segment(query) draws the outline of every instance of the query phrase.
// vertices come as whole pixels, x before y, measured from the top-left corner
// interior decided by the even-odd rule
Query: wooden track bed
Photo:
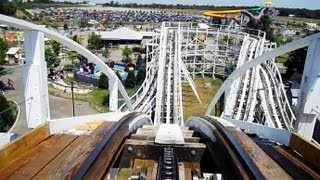
[[[0,161],[1,165],[0,170],[0,179],[57,179],[70,178],[87,157],[90,153],[101,140],[101,139],[110,128],[114,124],[105,122],[89,135],[76,135],[62,134],[52,135],[46,134],[44,128],[49,128],[44,126],[40,130],[36,130],[43,135],[39,136],[34,136],[34,138],[43,138],[42,141],[33,143],[34,146],[24,146],[23,143],[28,144],[28,142],[22,142],[24,137],[20,138],[18,141],[14,142],[0,152]],[[18,148],[21,146],[25,150],[9,158],[5,155],[11,152],[4,152],[4,150],[8,151],[8,149]]]

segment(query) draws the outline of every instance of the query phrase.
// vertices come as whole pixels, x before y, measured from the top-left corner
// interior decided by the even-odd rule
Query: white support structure
[[[230,85],[226,92],[225,97],[226,97],[225,100],[226,107],[224,113],[225,116],[230,117],[232,116],[232,112],[234,111],[234,107],[236,103],[238,93],[235,91],[238,91],[238,86],[239,88],[242,79],[238,78],[231,84]],[[238,59],[237,64],[237,68],[241,66],[245,63],[247,54],[251,43],[248,36],[245,36],[243,40],[243,41]]]
[[[164,82],[165,68],[166,64],[165,63],[167,47],[166,48],[167,42],[167,28],[165,28],[165,24],[163,23],[162,25],[159,46],[159,52],[160,50],[159,57],[157,77],[156,99],[155,116],[154,123],[155,125],[160,124],[161,124],[162,119],[162,115],[163,111],[162,112],[164,97]]]
[[[100,58],[95,55],[90,51],[81,45],[66,37],[56,32],[50,30],[41,26],[25,21],[18,19],[6,16],[0,14],[0,23],[6,24],[20,29],[25,31],[32,30],[41,32],[47,37],[54,40],[71,49],[75,51],[100,67],[102,72],[108,76],[108,78],[116,79],[114,80],[118,81],[118,89],[120,93],[124,99],[127,106],[128,106],[128,110],[133,110],[133,107],[129,97],[126,91],[121,82],[113,70],[106,65]],[[46,76],[41,77],[46,79]],[[113,97],[112,95],[109,96]]]
[[[42,124],[46,121],[50,119],[50,114],[48,96],[47,74],[47,70],[44,53],[44,35],[42,32],[34,30],[25,31],[25,54],[26,64],[23,68],[23,79],[25,92],[24,95],[25,99],[26,115],[26,119],[28,128],[34,128]]]
[[[109,78],[109,88],[108,86],[109,94],[109,111],[113,112],[118,111],[118,97],[119,81],[118,83],[117,79],[113,78]]]
[[[298,120],[297,124],[298,132],[308,139],[311,139],[313,134],[314,128],[316,122],[316,118],[320,115],[320,38],[313,40],[308,48],[308,51],[303,73],[302,80],[298,102],[298,109],[299,113]]]
[[[320,71],[319,67],[320,45],[319,46],[320,33],[318,33],[287,44],[271,51],[268,49],[264,51],[265,53],[246,63],[234,71],[223,84],[212,100],[205,114],[209,115],[218,101],[221,95],[229,89],[230,89],[232,82],[236,81],[239,77],[242,77],[250,69],[260,64],[260,74],[262,82],[262,87],[258,88],[264,113],[266,118],[264,124],[270,126],[274,126],[278,128],[285,128],[289,130],[295,130],[293,126],[292,126],[295,120],[295,116],[292,112],[282,87],[281,81],[277,77],[279,73],[275,68],[272,62],[272,59],[278,56],[304,47],[309,46],[308,54],[305,67],[301,92],[302,94],[299,99],[300,104],[299,109],[298,119],[296,123],[299,131],[301,134],[310,139],[313,133],[316,115],[319,115],[319,105],[320,87],[319,75]],[[252,122],[252,113],[249,113],[250,120],[247,122]],[[265,46],[268,47],[273,47],[272,43]],[[254,107],[252,105],[250,109],[251,111]],[[260,49],[258,53],[262,52]]]
[[[218,74],[226,76],[235,68],[240,68],[245,65],[250,64],[253,58],[259,57],[260,55],[269,51],[273,48],[272,43],[265,41],[265,32],[257,31],[258,34],[250,34],[230,28],[226,29],[221,26],[211,26],[212,28],[205,29],[196,28],[185,23],[163,23],[161,31],[154,39],[147,43],[147,49],[152,49],[152,51],[148,50],[147,73],[145,81],[134,96],[130,98],[133,104],[134,109],[138,111],[146,112],[150,115],[155,114],[154,123],[174,123],[183,125],[182,80],[187,80],[198,99],[201,104],[201,101],[194,83],[191,77],[196,74],[203,75],[213,75]],[[274,64],[268,61],[268,63],[247,69],[244,76],[239,76],[236,81],[231,81],[227,80],[230,84],[227,86],[230,92],[226,93],[226,101],[223,116],[250,122],[256,122],[273,127],[291,129],[292,123],[295,119],[287,100],[281,84],[281,78]],[[225,72],[217,72],[216,66],[224,68]],[[200,41],[200,36],[206,39]],[[230,43],[226,38],[231,39]],[[184,78],[180,77],[184,74]]]

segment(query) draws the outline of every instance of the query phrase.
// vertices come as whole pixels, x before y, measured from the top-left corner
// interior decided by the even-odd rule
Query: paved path
[[[15,81],[14,86],[16,90],[9,90],[5,92],[5,96],[10,99],[12,99],[18,103],[20,108],[20,115],[17,123],[12,132],[12,133],[16,133],[21,134],[26,132],[30,130],[27,126],[25,115],[24,95],[23,91],[24,91],[22,80],[22,73],[23,65],[17,66],[9,66],[5,68],[11,72],[6,75],[1,77],[0,79],[6,83],[8,78],[9,78]],[[66,99],[50,95],[49,96],[49,101],[50,107],[51,119],[55,119],[59,118],[70,117],[72,116],[72,103],[70,99]],[[79,101],[75,100],[75,112],[76,116],[93,114],[98,113],[89,106],[88,102]]]
[[[67,99],[51,95],[49,95],[50,113],[51,119],[64,118],[73,116],[72,115],[72,101],[71,99]],[[81,101],[75,100],[75,115],[78,116],[93,114],[99,113],[98,112],[91,108],[88,102]]]
[[[21,134],[27,131],[28,131],[27,124],[25,118],[25,114],[24,95],[23,90],[22,75],[22,71],[23,65],[18,65],[20,66],[9,66],[5,68],[9,71],[9,74],[5,75],[0,78],[4,83],[7,83],[7,79],[9,78],[15,81],[14,85],[15,89],[16,90],[8,90],[4,93],[5,97],[9,99],[13,99],[16,103],[21,104],[19,105],[20,109],[20,115],[14,129],[13,128],[12,133],[17,133]]]

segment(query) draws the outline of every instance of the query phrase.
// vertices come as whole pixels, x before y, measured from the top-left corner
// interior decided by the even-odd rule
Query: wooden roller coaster
[[[277,179],[281,177],[281,179],[320,179],[320,151],[318,147],[306,141],[296,134],[290,134],[289,145],[283,145],[255,134],[247,133],[234,126],[217,119],[208,117],[193,117],[189,119],[186,125],[180,127],[184,140],[184,144],[160,144],[155,141],[160,127],[156,126],[145,120],[137,120],[139,113],[132,113],[125,116],[117,122],[104,122],[87,135],[50,134],[48,124],[43,125],[9,144],[0,151],[0,179],[136,179],[198,179],[202,178],[225,179]]]

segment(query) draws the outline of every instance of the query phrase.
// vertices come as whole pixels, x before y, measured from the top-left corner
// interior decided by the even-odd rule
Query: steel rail
[[[229,155],[227,156],[233,159],[229,159],[229,163],[232,163],[233,170],[236,171],[226,175],[227,176],[231,176],[231,178],[236,175],[240,175],[242,179],[265,179],[265,178],[257,166],[253,161],[249,154],[248,154],[244,148],[232,133],[228,131],[225,127],[215,120],[209,117],[193,117],[188,119],[187,125],[191,128],[208,137],[211,143],[215,143],[217,142],[222,145],[223,151]],[[212,159],[214,157],[213,151],[211,152]],[[233,171],[230,168],[229,171]]]
[[[133,122],[133,120],[142,114],[135,112],[127,115],[122,118],[106,133],[102,139],[91,153],[73,175],[72,179],[76,180],[84,178],[98,160],[102,156],[105,158],[104,163],[105,161],[104,167],[100,167],[104,173],[108,171],[112,166],[120,153],[123,147],[125,140],[131,132],[135,131],[138,127],[144,124],[151,124],[151,122],[145,119],[141,119],[142,122]],[[104,149],[108,146],[110,146],[117,149],[114,151],[108,151],[108,154],[101,154],[108,149]],[[117,147],[113,147],[114,143],[119,143]],[[137,123],[137,126],[130,124],[132,123]]]

